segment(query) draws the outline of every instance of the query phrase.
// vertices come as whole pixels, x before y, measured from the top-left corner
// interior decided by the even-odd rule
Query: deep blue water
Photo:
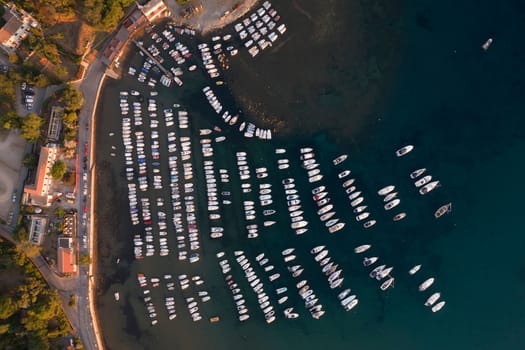
[[[108,281],[97,302],[108,349],[131,349],[312,349],[327,345],[334,349],[378,349],[388,347],[399,349],[524,349],[525,273],[522,250],[525,243],[521,200],[524,192],[519,184],[525,174],[523,102],[525,49],[520,39],[525,27],[525,5],[518,1],[495,2],[481,1],[406,1],[397,7],[391,25],[397,35],[385,36],[384,41],[397,38],[395,55],[378,56],[379,67],[383,67],[382,59],[393,58],[396,63],[381,80],[361,89],[375,89],[372,107],[356,112],[355,101],[339,103],[346,95],[335,90],[355,87],[355,80],[335,77],[337,82],[304,75],[303,89],[282,90],[283,95],[295,90],[299,99],[335,105],[328,118],[321,118],[316,109],[287,109],[288,121],[305,120],[304,134],[291,134],[270,144],[228,136],[228,142],[216,145],[216,166],[230,168],[230,177],[236,177],[235,151],[247,150],[253,167],[268,166],[275,196],[282,196],[281,178],[287,176],[277,170],[273,148],[286,146],[292,166],[311,226],[309,233],[296,238],[289,229],[287,216],[279,216],[279,223],[256,240],[246,240],[239,203],[223,212],[227,235],[219,243],[203,237],[203,259],[196,267],[178,263],[175,258],[146,260],[138,264],[126,259],[117,270],[114,265],[114,257],[129,255],[129,225],[124,200],[122,172],[125,166],[101,151],[97,156],[104,181],[100,188],[112,186],[117,206],[99,205],[107,223],[119,209],[120,219],[100,229],[101,269]],[[288,246],[296,246],[299,263],[305,265],[306,275],[328,313],[320,320],[311,320],[296,296],[292,298],[302,316],[297,320],[279,320],[266,326],[251,290],[245,289],[252,320],[239,326],[214,253],[225,249],[233,263],[233,250],[244,249],[252,264],[257,253],[266,251],[292,293],[295,283],[284,269],[279,251]],[[220,313],[221,323],[191,323],[179,294],[177,298],[179,318],[171,322],[161,318],[159,327],[149,327],[144,308],[137,297],[136,272],[157,275],[189,271],[203,275],[214,302],[202,307],[204,318]],[[304,171],[299,167],[298,146],[308,144],[315,148],[334,203],[349,227],[330,237],[315,215]],[[326,243],[334,259],[344,268],[345,284],[359,294],[359,306],[349,314],[342,311],[308,253],[310,247]],[[350,214],[350,208],[340,188],[331,159],[342,152],[350,154],[343,166],[352,170],[378,224],[368,231],[361,229]],[[308,41],[300,33],[311,33],[292,5],[283,3],[281,11],[298,26],[289,28],[292,39],[285,46],[250,65],[253,76],[264,75],[264,69],[282,61],[283,78],[301,78],[286,46],[308,48]],[[396,288],[381,294],[352,250],[361,243],[369,243],[384,262],[395,266]],[[107,133],[120,127],[114,104],[116,90],[136,83],[128,79],[108,83],[100,112],[98,144],[112,145]],[[164,93],[165,100],[186,103],[195,129],[215,125],[213,113],[202,106],[203,98],[191,92],[203,82],[188,83],[183,94]],[[375,192],[388,184],[396,184],[407,219],[393,223]],[[427,196],[418,195],[407,174],[424,165],[443,185]],[[417,292],[417,285],[429,275],[437,278],[431,290],[441,292],[448,305],[435,315],[422,305],[428,295]],[[377,2],[359,2],[363,15],[335,14],[337,22],[368,18],[365,13],[377,11]],[[454,212],[435,221],[434,209],[451,200]],[[396,158],[392,152],[410,142],[416,149],[404,158]],[[346,73],[355,68],[352,62],[335,61],[336,69]],[[196,156],[194,166],[198,180],[202,181],[202,159]],[[416,262],[424,266],[414,278],[405,273]],[[486,53],[480,47],[489,36],[495,41]],[[236,181],[231,182],[234,199],[242,198]],[[333,55],[347,47],[331,42]],[[121,291],[121,304],[112,301],[113,291]],[[326,57],[320,54],[316,61],[322,70]],[[313,1],[299,3],[307,10],[314,8]],[[352,35],[342,26],[333,33]],[[200,220],[201,231],[206,233],[207,221]],[[237,100],[247,100],[236,87]],[[268,101],[268,105],[283,108],[278,101]],[[239,76],[233,84],[248,84]],[[285,204],[278,204],[279,213],[285,213]],[[233,275],[239,281],[242,277],[238,268]],[[240,65],[244,65],[248,58],[240,56]],[[196,155],[200,152],[198,143],[193,150]],[[374,31],[360,34],[373,37]],[[339,128],[331,127],[335,119]],[[382,38],[374,38],[377,46]]]

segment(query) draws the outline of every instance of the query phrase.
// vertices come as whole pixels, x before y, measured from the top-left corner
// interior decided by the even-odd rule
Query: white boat
[[[319,174],[314,176],[313,176],[308,179],[310,184],[311,183],[312,183],[320,181],[323,177],[323,175]]]
[[[323,185],[318,187],[317,187],[312,190],[312,194],[314,195],[322,192],[325,191],[326,187]]]
[[[119,292],[115,292],[114,295],[115,300],[118,301],[119,301],[120,297]]]
[[[311,249],[310,252],[312,254],[317,254],[323,250],[326,246],[324,245],[319,245],[321,246],[317,246]]]
[[[282,255],[285,256],[290,254],[294,252],[295,250],[295,248],[288,248],[282,251]]]
[[[358,221],[358,222],[363,220],[369,217],[370,213],[368,212],[364,212],[356,216],[356,221]]]
[[[420,264],[418,265],[416,265],[410,269],[408,273],[411,275],[413,275],[417,273],[420,269],[422,265]]]
[[[376,279],[379,280],[380,280],[388,276],[390,276],[389,275],[393,269],[393,267],[389,267],[389,268],[382,269],[376,276]]]
[[[325,225],[326,227],[330,227],[338,223],[339,219],[340,218],[334,218],[336,219],[332,219],[326,222]]]
[[[348,197],[348,199],[352,201],[353,200],[361,195],[362,191],[359,191],[351,193]]]
[[[322,215],[321,214],[320,220],[323,222],[330,219],[332,217],[337,213],[335,212],[330,212],[326,213]]]
[[[309,147],[305,147],[300,149],[300,153],[303,154],[313,152],[313,148]]]
[[[342,187],[343,185],[343,188],[346,188],[353,184],[356,181],[354,180],[356,179],[352,178],[347,180],[343,183]]]
[[[347,296],[351,291],[351,290],[352,289],[348,288],[338,294],[338,299],[341,300],[345,299]]]
[[[422,283],[420,284],[419,288],[418,288],[420,292],[425,291],[427,289],[434,283],[435,279],[432,277],[430,278],[429,278]]]
[[[397,150],[395,153],[397,157],[400,157],[405,155],[412,151],[414,148],[414,146],[412,145],[407,145]]]
[[[440,182],[438,181],[434,181],[432,182],[431,182],[421,188],[420,187],[419,193],[422,195],[424,195],[430,192],[435,189],[435,188],[440,186]]]
[[[442,206],[435,211],[434,215],[436,219],[440,218],[442,216],[447,213],[451,212],[452,203],[449,203]]]
[[[296,288],[299,289],[303,288],[307,283],[307,281],[306,280],[302,280],[296,284]]]
[[[391,192],[395,189],[395,186],[393,185],[389,185],[384,187],[377,192],[379,196],[384,196]]]
[[[324,250],[322,251],[315,256],[314,259],[317,263],[318,262],[325,258],[328,254],[328,250]]]
[[[402,212],[397,214],[393,217],[393,221],[399,221],[405,218],[407,214],[404,212]]]
[[[286,149],[281,148],[277,148],[276,150],[275,148],[275,154],[281,154],[286,153]]]
[[[372,278],[376,278],[376,276],[387,266],[385,265],[382,265],[378,266],[371,271],[369,275],[371,279]]]
[[[352,186],[345,189],[346,194],[350,194],[356,190],[356,186]]]
[[[367,244],[359,246],[354,249],[354,252],[358,254],[361,253],[362,253],[371,248],[371,245]]]
[[[493,39],[492,38],[488,38],[483,44],[482,47],[484,51],[487,51],[493,42]]]
[[[426,306],[431,306],[435,304],[440,297],[441,296],[440,292],[436,292],[429,297],[424,304]]]
[[[210,129],[200,129],[199,132],[200,135],[208,135],[213,131]]]
[[[378,222],[374,220],[369,220],[363,224],[364,229],[365,228],[369,228],[373,226]]]
[[[400,204],[400,199],[395,199],[385,204],[384,207],[385,210],[389,210],[395,207]]]
[[[426,175],[420,179],[416,181],[415,181],[414,185],[419,188],[420,187],[428,183],[432,180],[432,176],[430,175]]]
[[[364,197],[358,197],[358,198],[354,200],[350,203],[352,207],[358,206],[360,204],[364,201]]]
[[[415,179],[420,176],[424,173],[425,173],[427,169],[426,168],[422,168],[415,170],[409,174],[411,179]]]
[[[336,165],[340,164],[341,163],[347,159],[348,155],[347,154],[343,154],[337,157],[338,158],[333,159],[333,164]]]
[[[330,289],[335,289],[340,287],[344,280],[344,278],[341,278],[337,279],[330,283]]]
[[[351,172],[350,170],[345,170],[343,171],[338,174],[338,178],[341,179],[342,179],[348,176]]]
[[[344,229],[345,223],[337,223],[337,224],[329,228],[329,233],[334,233],[342,229],[343,227]]]
[[[432,312],[435,312],[433,313],[440,311],[445,305],[445,301],[442,301],[432,307]]]
[[[273,225],[277,222],[275,221],[264,221],[263,225],[266,227],[268,227]]]
[[[341,305],[344,306],[348,305],[349,304],[354,300],[356,299],[356,295],[351,295],[347,297],[345,297],[345,298],[341,300]]]
[[[356,298],[357,299],[353,299],[349,304],[344,307],[345,311],[349,311],[355,307],[358,303],[358,299]]]
[[[378,259],[378,257],[365,257],[363,261],[363,265],[365,266],[369,266],[375,263]]]
[[[390,278],[381,284],[380,289],[384,291],[392,286],[393,286],[394,282],[394,278],[392,277]]]
[[[285,257],[284,260],[285,262],[289,262],[295,260],[296,256],[294,255],[289,255]]]
[[[319,216],[326,213],[332,209],[333,207],[332,203],[327,205],[318,210],[317,213]]]
[[[318,201],[322,199],[328,195],[328,192],[321,192],[319,193],[314,195],[313,198],[316,201]]]
[[[299,229],[304,227],[308,225],[308,221],[306,221],[302,220],[302,221],[295,222],[291,224],[291,228],[294,229]]]
[[[397,197],[398,193],[399,192],[392,192],[388,194],[387,194],[383,200],[384,202],[388,202]]]
[[[353,209],[353,213],[356,214],[358,214],[364,211],[368,206],[364,205],[362,206],[358,206],[358,207]]]

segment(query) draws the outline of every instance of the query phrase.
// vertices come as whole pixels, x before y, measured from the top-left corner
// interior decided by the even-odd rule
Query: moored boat
[[[420,269],[422,265],[420,264],[418,265],[416,265],[410,269],[408,273],[411,275],[413,275],[417,273]]]
[[[365,257],[363,261],[363,265],[365,266],[369,266],[375,263],[378,259],[378,257]]]
[[[395,186],[393,185],[389,185],[382,188],[377,192],[379,196],[384,196],[391,192],[395,189]]]
[[[440,311],[445,305],[445,301],[442,301],[432,307],[432,312],[435,312],[433,313]]]
[[[430,192],[441,185],[439,181],[433,181],[420,188],[419,193],[422,195],[424,195]]]
[[[358,254],[361,253],[362,253],[371,248],[371,245],[367,244],[363,245],[361,245],[355,248],[354,251],[354,252]]]
[[[363,225],[364,228],[369,228],[374,225],[376,224],[376,220],[370,220],[366,222]]]
[[[436,292],[429,297],[424,304],[426,306],[431,306],[435,304],[439,298],[440,298],[441,294],[440,292]]]
[[[347,154],[343,154],[339,156],[334,159],[333,160],[333,164],[336,165],[340,164],[341,163],[347,159],[348,155]]]
[[[314,247],[310,251],[310,253],[315,254],[316,254],[322,251],[326,246],[322,245]]]
[[[381,284],[380,289],[384,291],[385,290],[391,287],[393,287],[394,282],[394,278],[392,277],[390,278]]]
[[[384,207],[385,210],[389,210],[395,207],[400,204],[400,200],[396,198],[396,199],[393,200],[385,204]]]
[[[448,203],[440,207],[435,211],[434,215],[436,219],[437,219],[446,214],[451,212],[452,203]]]
[[[418,288],[420,292],[424,291],[430,287],[434,282],[435,279],[432,277],[430,278],[429,278],[422,283],[420,284],[419,288]]]
[[[414,148],[414,146],[412,145],[407,145],[397,150],[395,153],[397,157],[400,157],[405,155],[412,151]]]
[[[396,214],[393,218],[393,221],[399,221],[405,218],[407,214],[404,212]]]
[[[416,181],[415,181],[414,185],[419,188],[420,187],[428,183],[432,180],[432,176],[431,175],[427,175],[423,177]]]
[[[344,229],[345,223],[338,223],[333,226],[329,227],[329,233],[334,233],[342,229],[343,227]]]
[[[424,173],[425,173],[427,169],[425,168],[419,168],[421,169],[417,169],[410,173],[410,177],[411,179],[415,179],[420,176]]]

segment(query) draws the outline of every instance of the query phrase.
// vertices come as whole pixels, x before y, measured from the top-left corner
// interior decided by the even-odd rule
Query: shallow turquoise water
[[[247,150],[253,167],[269,167],[275,197],[283,195],[273,147],[286,145],[293,166],[290,172],[297,178],[307,217],[311,223],[310,232],[300,237],[292,236],[286,216],[279,218],[279,223],[253,241],[244,238],[244,221],[239,219],[240,203],[224,211],[226,236],[218,242],[203,238],[203,260],[196,266],[180,265],[175,257],[146,260],[138,264],[128,259],[130,234],[122,173],[124,165],[101,151],[97,156],[102,192],[99,201],[101,228],[101,272],[107,277],[97,301],[106,343],[109,349],[312,349],[328,345],[335,349],[377,349],[389,346],[401,349],[523,349],[525,266],[521,258],[524,243],[520,183],[525,172],[522,154],[525,150],[522,92],[524,88],[523,60],[525,53],[519,39],[524,29],[524,6],[517,2],[499,4],[471,1],[409,2],[404,5],[397,24],[402,32],[398,68],[388,93],[356,131],[349,119],[348,129],[335,131],[321,121],[313,137],[293,136],[273,143],[247,142],[230,136],[227,143],[216,144],[216,166],[231,168],[230,177],[236,178],[235,155],[236,150]],[[266,325],[252,292],[243,285],[252,319],[239,326],[214,253],[225,249],[233,260],[232,250],[243,249],[252,263],[257,252],[265,251],[291,291],[294,283],[284,270],[279,251],[288,246],[296,246],[299,263],[305,265],[307,277],[328,313],[320,320],[312,320],[294,295],[301,317],[297,320],[279,319],[271,325]],[[144,308],[137,296],[136,273],[156,274],[189,272],[203,276],[214,301],[201,307],[204,318],[220,314],[221,323],[191,323],[181,297],[177,294],[178,318],[173,322],[159,318],[159,327],[149,327]],[[315,216],[304,171],[298,167],[298,147],[305,144],[315,147],[336,208],[349,227],[330,237]],[[379,225],[368,231],[361,230],[347,212],[349,206],[339,186],[330,159],[342,152],[350,153],[344,165],[352,170]],[[342,311],[307,251],[320,243],[327,244],[335,261],[344,267],[345,285],[352,288],[360,299],[359,306],[349,314]],[[369,279],[352,248],[361,243],[372,243],[375,254],[395,267],[396,286],[387,293],[380,293],[375,282]],[[120,128],[114,104],[117,89],[131,82],[108,82],[99,119],[97,144],[104,145],[115,144],[107,134]],[[183,96],[164,97],[168,101],[189,103],[194,129],[214,125],[213,115],[200,105],[202,101],[192,93],[192,86],[199,87],[202,81],[186,84]],[[386,184],[396,184],[407,219],[398,223],[391,222],[375,192]],[[433,314],[422,305],[426,297],[417,291],[417,286],[427,275],[437,277],[432,291],[441,291],[448,304],[439,314]],[[424,165],[444,185],[427,196],[419,196],[408,178],[409,172]],[[453,201],[453,213],[436,221],[432,215],[435,209],[448,201]],[[415,144],[414,152],[398,160],[393,154],[394,150],[407,143]],[[202,187],[202,163],[199,146],[194,145],[195,170]],[[423,263],[423,268],[415,279],[404,272],[415,263]],[[479,47],[491,35],[495,43],[486,53]],[[117,288],[121,293],[121,303],[115,303],[112,294]],[[230,183],[236,189],[232,198],[240,198],[237,181]],[[302,110],[299,116],[306,118],[319,117]],[[200,220],[200,231],[206,233],[207,222]],[[233,277],[240,282],[242,276],[238,268]],[[124,261],[117,267],[114,262],[118,255]],[[279,60],[280,50],[273,57]],[[279,212],[285,213],[282,203]]]

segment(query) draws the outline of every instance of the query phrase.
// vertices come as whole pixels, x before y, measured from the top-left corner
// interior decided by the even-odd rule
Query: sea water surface
[[[200,191],[199,226],[202,233],[202,258],[198,264],[179,263],[175,256],[133,261],[131,239],[123,158],[109,156],[110,144],[121,147],[118,90],[136,88],[136,80],[126,77],[118,81],[107,80],[97,115],[97,204],[99,287],[96,304],[107,349],[316,349],[320,347],[368,349],[524,349],[525,271],[522,249],[525,244],[522,207],[525,148],[523,106],[525,49],[519,40],[525,28],[525,5],[518,1],[397,1],[388,6],[379,1],[323,2],[308,0],[275,3],[288,27],[289,40],[253,61],[242,54],[226,74],[232,94],[249,119],[278,129],[273,142],[249,141],[227,132],[228,141],[214,146],[216,167],[230,168],[233,205],[224,214],[225,237],[219,241],[209,240],[200,144],[194,143],[194,171]],[[253,293],[242,284],[252,318],[243,324],[238,323],[231,295],[224,282],[214,253],[226,250],[237,281],[244,279],[233,258],[233,250],[244,249],[253,266],[257,254],[264,251],[281,275],[301,317],[295,320],[278,319],[271,326],[265,323]],[[183,273],[202,275],[213,301],[200,305],[204,321],[191,323],[181,295],[177,293],[177,320],[159,317],[159,325],[151,328],[136,280],[138,271],[150,277]],[[245,150],[253,168],[266,165],[279,213],[278,224],[254,240],[246,240],[241,204],[234,152]],[[332,197],[339,214],[348,226],[333,236],[317,220],[304,170],[299,167],[298,148],[307,145],[315,148]],[[370,230],[363,230],[354,220],[330,160],[342,152],[350,154],[343,166],[352,170],[378,224]],[[345,284],[359,296],[359,304],[352,312],[344,313],[308,251],[317,244],[326,244],[334,260],[344,268]],[[190,112],[193,131],[220,123],[199,92],[206,80],[197,76],[178,90],[162,90],[158,100],[182,103]],[[320,320],[311,319],[295,292],[295,283],[284,269],[280,250],[292,246],[297,248],[298,263],[305,265],[305,275],[327,312]],[[311,229],[303,236],[292,235],[279,179],[290,175],[296,177]],[[396,288],[381,293],[352,248],[368,242],[384,263],[395,266]],[[394,224],[375,191],[387,184],[395,184],[408,218]],[[425,197],[418,194],[408,176],[412,170],[425,166],[443,185]],[[428,295],[417,292],[417,285],[430,276],[437,277],[431,291],[440,291],[447,305],[435,315],[422,305]],[[292,166],[288,173],[277,172],[274,148],[286,146]],[[432,216],[437,207],[452,201],[453,212],[437,220]],[[415,150],[401,159],[394,156],[395,149],[413,143]],[[405,271],[418,262],[424,266],[415,277]],[[489,36],[495,41],[487,52],[480,47]],[[209,324],[207,317],[220,315],[220,323]],[[130,55],[129,60],[140,65],[140,56]],[[112,297],[117,290],[122,297],[117,304]],[[158,296],[157,311],[164,312]]]

